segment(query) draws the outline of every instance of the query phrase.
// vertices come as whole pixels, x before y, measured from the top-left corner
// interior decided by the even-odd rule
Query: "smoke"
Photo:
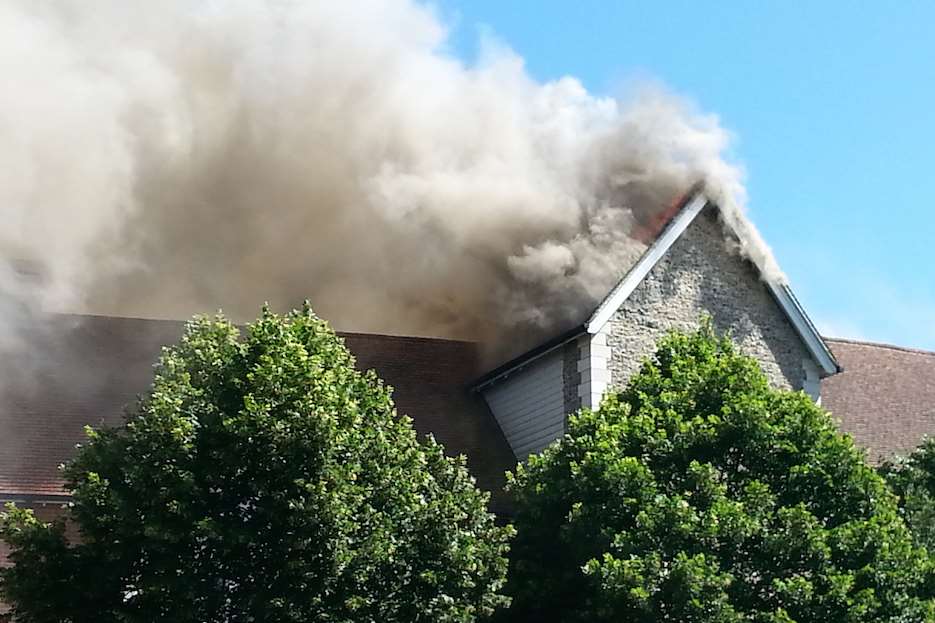
[[[738,227],[747,227],[741,211],[744,195],[740,171],[723,157],[731,139],[718,120],[659,88],[646,87],[621,100],[589,94],[574,77],[540,83],[526,74],[521,57],[496,42],[485,42],[478,62],[466,65],[448,52],[445,26],[430,9],[407,0],[365,2],[201,1],[152,2],[0,0],[0,218],[0,254],[42,265],[42,279],[33,281],[31,296],[41,308],[172,319],[220,307],[237,319],[252,317],[263,300],[282,310],[306,299],[339,329],[452,337],[518,344],[582,320],[646,247],[633,233],[700,179]],[[763,266],[775,266],[753,231],[753,248],[743,250]],[[0,289],[10,293],[14,279],[0,277]]]

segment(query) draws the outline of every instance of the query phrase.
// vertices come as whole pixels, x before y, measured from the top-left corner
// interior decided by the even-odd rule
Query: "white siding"
[[[482,392],[517,458],[524,461],[529,454],[540,452],[550,443],[563,435],[564,427],[563,358],[562,349],[558,349],[534,361],[527,367],[513,374]]]

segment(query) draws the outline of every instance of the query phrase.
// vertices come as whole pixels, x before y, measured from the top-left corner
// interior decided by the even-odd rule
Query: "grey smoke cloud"
[[[741,171],[724,157],[731,139],[716,118],[657,88],[645,88],[623,100],[589,94],[574,77],[541,83],[528,76],[519,55],[488,41],[477,64],[465,64],[446,52],[446,26],[426,7],[407,0],[366,2],[186,1],[149,2],[0,0],[0,218],[0,254],[41,263],[44,277],[31,295],[46,309],[171,318],[222,308],[236,319],[250,318],[264,300],[283,310],[306,299],[339,329],[452,337],[518,344],[582,319],[646,247],[631,232],[700,179],[738,225],[749,229],[742,213],[744,194]],[[778,277],[768,250],[750,227],[748,254]]]

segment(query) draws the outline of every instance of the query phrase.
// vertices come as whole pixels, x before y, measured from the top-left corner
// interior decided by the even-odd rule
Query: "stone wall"
[[[613,316],[605,329],[611,352],[609,365],[612,385],[621,386],[638,369],[643,359],[653,352],[656,341],[670,329],[690,330],[696,327],[704,311],[711,315],[719,332],[729,330],[742,351],[758,360],[774,387],[802,389],[804,378],[803,362],[810,357],[803,343],[759,276],[755,267],[732,250],[714,210],[708,207],[699,215]]]

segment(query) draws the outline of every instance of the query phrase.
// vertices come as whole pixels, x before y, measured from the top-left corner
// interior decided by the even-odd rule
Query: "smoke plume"
[[[291,2],[269,0],[128,2],[113,0],[0,0],[0,217],[0,256],[41,266],[41,280],[0,275],[0,291],[47,309],[174,319],[221,308],[238,320],[253,316],[263,300],[282,310],[309,298],[316,311],[339,329],[466,338],[495,344],[503,335],[537,337],[582,319],[646,247],[632,232],[701,179],[738,226],[744,226],[741,172],[723,157],[730,139],[717,120],[658,88],[646,88],[624,99],[594,96],[570,76],[542,84],[525,73],[522,59],[501,44],[485,42],[478,62],[466,64],[447,51],[446,27],[429,8],[407,0]],[[774,266],[752,230],[750,254],[763,266]]]

